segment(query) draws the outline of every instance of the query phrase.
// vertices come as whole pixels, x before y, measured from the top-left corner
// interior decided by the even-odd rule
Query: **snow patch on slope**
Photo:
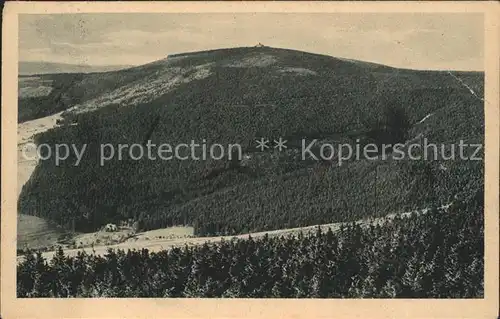
[[[123,106],[135,105],[152,101],[162,95],[171,91],[179,86],[179,85],[206,78],[212,74],[211,63],[205,64],[192,67],[170,67],[157,71],[151,75],[116,89],[108,93],[75,106],[69,109],[70,112],[81,113],[92,111],[112,104],[119,104]]]
[[[419,124],[420,124],[427,120],[427,119],[433,115],[433,113],[431,113],[427,115],[418,122],[416,123]]]

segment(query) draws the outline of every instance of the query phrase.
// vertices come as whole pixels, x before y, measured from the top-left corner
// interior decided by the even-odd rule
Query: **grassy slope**
[[[457,193],[475,189],[482,183],[482,162],[453,161],[447,171],[439,171],[438,163],[378,162],[362,160],[338,167],[327,167],[319,163],[293,160],[291,152],[275,158],[270,153],[258,154],[253,147],[254,137],[286,137],[290,144],[297,144],[301,138],[351,141],[362,137],[388,104],[403,108],[412,125],[411,136],[425,135],[435,142],[471,138],[482,143],[484,116],[482,103],[447,72],[411,71],[295,51],[269,48],[238,48],[180,55],[133,69],[84,76],[62,93],[74,104],[80,104],[78,108],[64,114],[68,122],[78,122],[77,126],[58,128],[38,136],[37,142],[89,144],[86,155],[78,168],[70,160],[57,169],[51,161],[41,163],[22,193],[19,205],[22,212],[44,216],[65,225],[74,217],[80,230],[92,230],[107,222],[144,215],[144,228],[151,229],[185,223],[197,225],[206,234],[217,232],[228,234],[325,223],[358,218],[374,213],[425,207],[430,200],[444,204]],[[160,120],[150,136],[154,144],[208,140],[222,144],[240,142],[254,158],[246,169],[230,170],[225,162],[195,161],[156,161],[150,162],[110,161],[101,169],[96,158],[99,143],[141,143],[156,120]],[[483,78],[481,73],[455,73],[482,96]],[[282,71],[286,68],[310,70],[310,75]],[[428,114],[434,114],[422,123],[417,123]],[[85,114],[86,108],[99,110]],[[121,105],[112,104],[119,97]]]

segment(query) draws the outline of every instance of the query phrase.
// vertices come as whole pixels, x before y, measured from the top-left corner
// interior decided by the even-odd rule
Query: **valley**
[[[54,247],[59,246],[65,248],[64,252],[66,257],[74,257],[83,252],[96,256],[105,256],[110,249],[115,250],[132,250],[139,251],[146,248],[149,252],[159,252],[171,249],[175,247],[180,248],[187,246],[198,246],[208,243],[212,244],[224,241],[231,241],[237,239],[247,239],[250,237],[256,239],[267,237],[280,237],[284,238],[291,235],[296,236],[299,234],[307,235],[316,232],[319,228],[323,232],[330,230],[335,233],[339,231],[342,225],[346,226],[350,223],[332,223],[312,226],[275,230],[230,236],[208,237],[198,237],[194,236],[192,227],[174,227],[144,232],[135,234],[127,232],[126,237],[119,229],[115,237],[121,240],[115,239],[118,243],[114,244],[106,244],[105,240],[102,242],[96,239],[102,239],[103,235],[98,233],[78,235],[71,239],[82,244],[82,248],[72,249],[63,245],[53,245]],[[396,214],[389,214],[384,217],[360,220],[353,222],[363,228],[368,228],[371,226],[380,226],[387,222],[397,218],[406,218],[427,213],[428,209],[423,210]],[[55,254],[57,250],[42,252],[42,257],[50,260]],[[18,255],[17,259],[18,263],[22,262],[26,258]],[[445,205],[439,209],[446,209],[451,205]],[[89,242],[88,239],[94,239]]]
[[[53,145],[68,143],[87,146],[86,153],[78,166],[73,155],[56,167],[53,161],[20,161],[19,172],[19,214],[33,215],[78,234],[97,234],[106,223],[120,224],[131,220],[137,223],[137,233],[179,226],[194,227],[194,236],[227,236],[383,217],[389,212],[419,210],[435,205],[439,206],[469,194],[481,185],[483,162],[451,161],[442,169],[444,161],[374,160],[365,159],[351,160],[341,165],[330,165],[326,162],[296,158],[301,138],[341,143],[422,143],[423,137],[435,143],[465,140],[481,142],[484,125],[482,102],[470,93],[470,88],[481,95],[483,82],[480,72],[455,72],[461,83],[445,72],[407,70],[291,50],[262,47],[251,47],[188,53],[169,57],[143,66],[103,73],[42,75],[40,85],[53,85],[48,96],[20,96],[20,110],[27,114],[33,114],[34,105],[45,104],[44,117],[19,123],[19,146],[28,141]],[[166,140],[172,144],[201,139],[221,144],[237,142],[244,149],[245,161],[212,160],[175,162],[110,158],[102,168],[99,161],[100,144],[163,144]],[[260,136],[271,140],[283,137],[291,147],[282,152],[256,150],[255,141]],[[131,231],[127,229],[122,236],[111,240],[99,239],[103,245],[125,240]],[[79,240],[71,241],[67,235],[65,241],[76,247]]]

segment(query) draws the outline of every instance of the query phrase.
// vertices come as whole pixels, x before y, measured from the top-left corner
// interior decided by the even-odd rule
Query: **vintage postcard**
[[[7,3],[3,12],[2,63],[2,183],[1,318],[496,318],[499,314],[499,4],[494,2],[227,2],[27,2]]]

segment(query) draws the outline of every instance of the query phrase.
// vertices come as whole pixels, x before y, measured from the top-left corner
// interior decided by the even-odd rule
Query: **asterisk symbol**
[[[274,148],[278,148],[279,151],[283,151],[282,150],[287,148],[287,146],[285,145],[287,142],[287,140],[284,140],[280,137],[278,141],[274,140],[275,145]]]
[[[263,138],[259,139],[261,140],[256,140],[257,145],[256,148],[261,149],[259,150],[264,151],[264,149],[265,149],[269,148],[268,144],[269,142],[270,141]]]

